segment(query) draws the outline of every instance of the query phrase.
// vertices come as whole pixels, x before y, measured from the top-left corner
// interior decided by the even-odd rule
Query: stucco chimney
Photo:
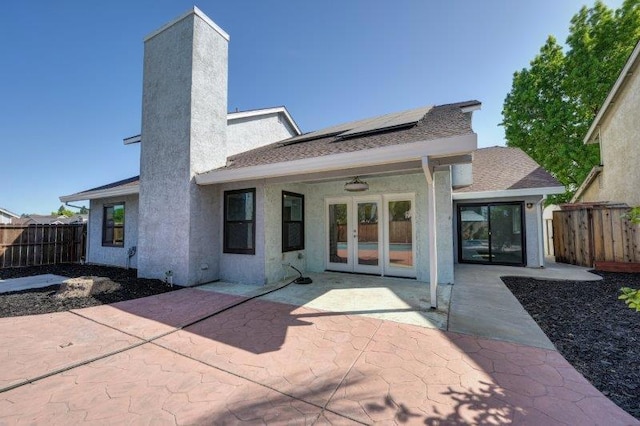
[[[164,278],[166,271],[172,271],[174,284],[190,285],[216,278],[217,267],[208,268],[201,265],[217,265],[211,254],[202,252],[203,239],[214,237],[212,228],[200,229],[203,225],[202,216],[208,216],[213,221],[213,198],[202,194],[193,179],[196,174],[225,165],[226,157],[228,46],[229,36],[197,8],[189,11],[146,37],[144,48],[141,163],[138,250],[138,272],[141,277]]]

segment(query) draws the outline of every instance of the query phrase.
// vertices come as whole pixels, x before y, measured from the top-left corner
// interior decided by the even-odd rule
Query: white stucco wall
[[[264,217],[265,187],[264,182],[260,180],[217,185],[216,189],[219,202],[217,208],[218,212],[219,240],[218,250],[220,254],[219,263],[219,279],[229,282],[252,284],[266,284],[265,265],[265,234]],[[224,191],[243,189],[255,188],[256,203],[255,242],[255,254],[222,253],[223,245]]]
[[[122,267],[126,267],[129,247],[137,246],[138,232],[138,195],[130,195],[118,197],[95,200],[91,200],[90,205],[90,211],[88,225],[88,231],[87,262],[92,263],[117,266]],[[122,203],[123,201],[125,205],[125,242],[123,247],[114,247],[102,246],[102,233],[104,206],[106,204]],[[131,258],[131,268],[137,268],[138,253]]]
[[[454,201],[453,207],[454,243],[454,251],[455,261],[458,262],[457,205],[484,203],[507,202],[524,202],[523,208],[525,215],[525,237],[526,267],[540,267],[545,259],[541,259],[539,254],[540,248],[539,244],[541,236],[538,234],[542,232],[542,213],[537,210],[541,208],[538,204],[542,199],[542,196],[532,196],[530,197],[519,197],[501,198],[481,199],[458,201]],[[525,205],[532,202],[533,207],[529,209]]]
[[[438,265],[438,278],[439,284],[448,284],[454,282],[454,268],[453,241],[454,237],[453,218],[453,209],[451,192],[452,178],[451,169],[444,171],[435,171],[434,176],[436,207],[438,213],[436,219],[436,232],[438,257],[437,261]]]
[[[416,215],[415,219],[416,235],[416,257],[415,261],[417,280],[424,281],[429,281],[429,260],[427,230],[426,187],[426,179],[423,173],[405,175],[371,178],[366,179],[370,187],[368,191],[360,195],[379,195],[397,193],[415,193],[415,203],[414,210]],[[313,272],[321,272],[325,270],[325,198],[333,197],[358,195],[344,190],[345,179],[341,181],[312,184],[307,185],[305,201],[306,217],[306,270]]]
[[[292,268],[284,266],[283,264],[290,264],[304,273],[306,269],[306,248],[310,243],[309,238],[305,238],[305,250],[282,252],[282,191],[286,191],[301,194],[305,196],[305,218],[308,217],[308,212],[306,192],[309,185],[299,184],[280,184],[276,185],[267,185],[265,188],[264,205],[265,209],[264,231],[265,235],[265,273],[267,282],[277,282],[290,277],[295,277],[298,275]],[[307,224],[305,219],[305,228],[308,228]],[[307,229],[305,229],[305,237],[307,236]]]
[[[609,108],[605,120],[601,123],[600,132],[600,138],[601,162],[604,167],[600,178],[601,182],[596,178],[580,199],[585,202],[600,201],[622,202],[632,206],[640,205],[640,166],[640,119],[640,72],[634,72],[631,76],[613,104]]]
[[[165,271],[172,270],[175,284],[192,285],[218,279],[218,252],[211,250],[211,241],[218,235],[216,229],[220,224],[207,220],[216,216],[216,198],[211,189],[198,187],[192,178],[197,174],[224,165],[226,161],[227,111],[227,39],[194,12],[177,21],[145,41],[143,90],[142,129],[144,140],[141,146],[140,175],[140,187],[139,276],[151,278],[164,278]]]
[[[226,155],[230,156],[294,136],[296,133],[281,114],[275,113],[251,117],[247,117],[229,120],[227,130],[227,150]]]

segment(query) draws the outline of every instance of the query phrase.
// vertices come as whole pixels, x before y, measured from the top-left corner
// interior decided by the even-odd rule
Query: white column
[[[538,226],[538,247],[539,267],[544,267],[544,242],[544,228],[545,224],[544,222],[543,215],[544,203],[546,196],[544,196],[540,201],[536,203],[536,219]]]
[[[437,288],[438,282],[437,249],[436,218],[435,186],[433,176],[433,171],[430,166],[428,157],[422,157],[422,166],[427,182],[428,233],[430,282],[430,304],[433,309],[437,308]]]

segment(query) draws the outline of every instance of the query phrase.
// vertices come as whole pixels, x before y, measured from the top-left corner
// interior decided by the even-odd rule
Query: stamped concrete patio
[[[446,318],[456,316],[456,292],[464,287],[460,280],[453,286],[451,312],[428,310],[428,287],[408,280],[375,279],[319,273],[311,286],[291,286],[249,301],[257,289],[218,284],[104,306],[56,314],[0,319],[0,364],[0,424],[33,423],[40,424],[115,423],[152,424],[359,424],[382,423],[415,424],[635,424],[639,423],[598,392],[553,349],[509,341],[503,336],[484,337],[448,331]],[[355,290],[345,289],[348,280]]]

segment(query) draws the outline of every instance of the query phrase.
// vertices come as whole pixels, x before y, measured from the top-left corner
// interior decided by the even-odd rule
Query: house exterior
[[[14,220],[20,217],[20,216],[6,209],[0,207],[0,225],[3,224],[11,224],[12,220]]]
[[[124,143],[141,143],[140,176],[59,198],[64,202],[90,200],[87,261],[122,266],[129,260],[141,277],[162,278],[170,270],[175,284],[191,285],[218,280],[261,284],[279,281],[296,273],[288,265],[310,272],[337,271],[413,278],[431,285],[431,306],[436,306],[437,284],[454,282],[454,262],[514,264],[536,267],[543,266],[542,203],[546,195],[564,192],[564,188],[521,150],[501,147],[477,149],[477,137],[472,128],[472,113],[482,105],[474,100],[443,105],[433,105],[356,121],[302,134],[285,107],[227,113],[227,44],[230,37],[199,10],[195,8],[145,38],[142,120],[142,135],[126,139]]]
[[[638,74],[640,62],[640,40],[635,47],[591,125],[584,139],[584,143],[599,143],[601,164],[593,168],[572,199],[571,203],[582,202],[601,202],[624,203],[630,206],[640,205],[640,166],[640,137],[640,78]]]

